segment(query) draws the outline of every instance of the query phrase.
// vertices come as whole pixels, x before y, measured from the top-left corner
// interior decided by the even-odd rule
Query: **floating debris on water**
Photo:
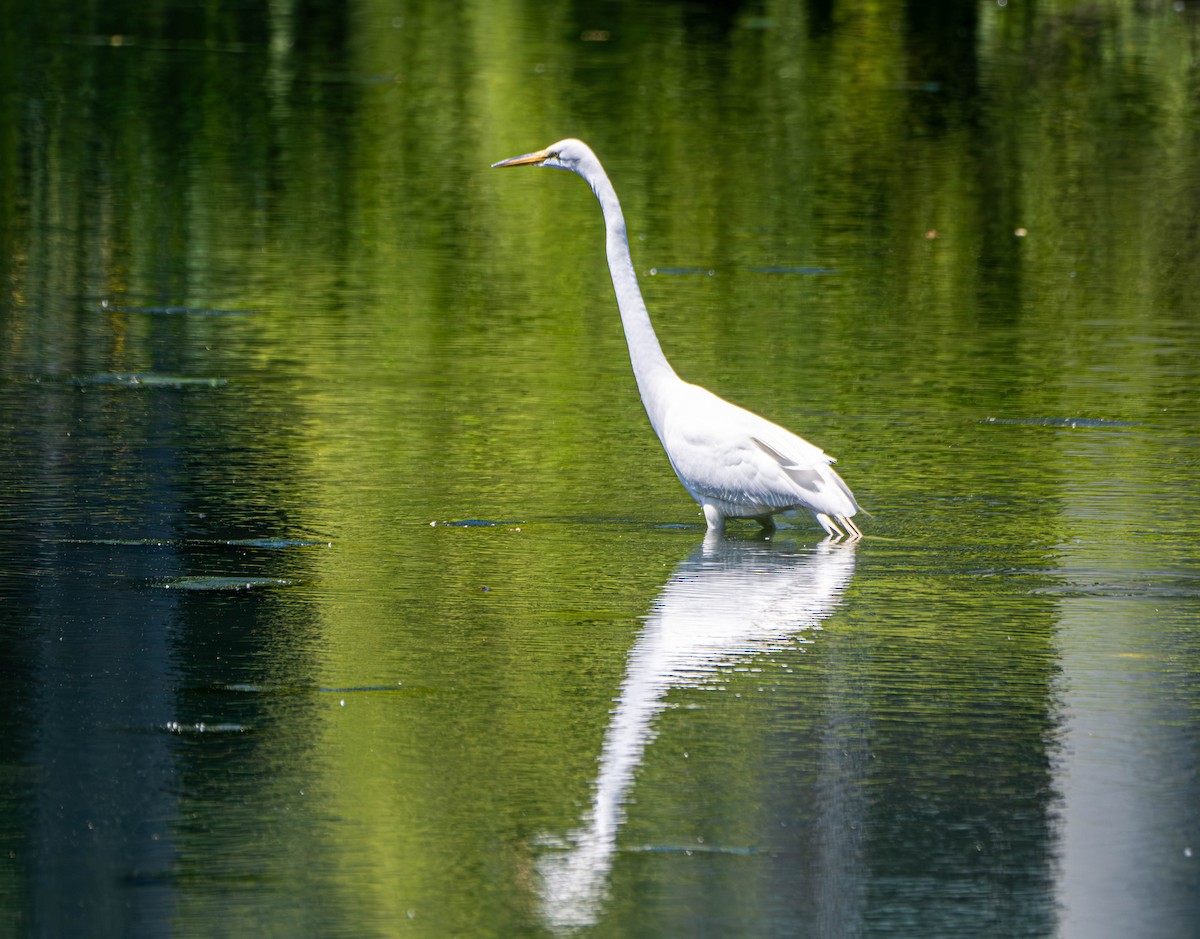
[[[472,519],[454,520],[446,521],[432,520],[429,527],[473,528],[490,527],[498,527],[514,525],[519,523],[511,521],[498,521],[470,518]]]
[[[150,538],[140,539],[97,538],[93,539],[75,538],[62,538],[60,539],[53,539],[52,543],[59,544],[67,544],[90,545],[118,547],[167,547],[180,543],[171,539]]]
[[[218,723],[212,724],[201,722],[186,724],[174,721],[169,721],[161,728],[169,733],[180,735],[219,734],[239,734],[247,732],[248,728],[244,725],[231,723]]]
[[[649,276],[701,276],[714,277],[716,272],[712,269],[697,267],[655,267],[648,270]]]
[[[243,316],[254,315],[256,311],[201,307],[186,305],[154,305],[144,306],[132,305],[128,306],[112,304],[108,301],[102,301],[100,305],[106,312],[133,314],[172,316]]]
[[[259,577],[209,576],[185,576],[162,582],[158,586],[163,588],[192,591],[245,591],[273,587],[290,586],[292,582],[284,579]]]
[[[228,383],[228,379],[213,377],[198,377],[153,373],[103,373],[92,376],[74,376],[69,381],[78,387],[159,388],[163,387],[179,389],[195,387],[222,387]]]
[[[749,268],[752,273],[778,275],[796,275],[813,276],[834,275],[840,273],[837,269],[818,266],[769,265]]]
[[[271,549],[319,547],[329,548],[333,545],[332,541],[321,541],[309,539],[293,539],[281,537],[264,537],[262,538],[228,539],[219,540],[211,543],[240,547],[249,547]],[[191,539],[188,543],[206,543],[199,540]]]

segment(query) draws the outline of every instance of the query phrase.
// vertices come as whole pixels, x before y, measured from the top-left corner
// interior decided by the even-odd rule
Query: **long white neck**
[[[624,217],[615,189],[597,160],[581,174],[591,186],[602,208],[606,229],[607,258],[634,374],[644,406],[656,430],[660,428],[659,399],[654,390],[662,383],[679,380],[664,355],[650,320],[639,286],[631,258]]]

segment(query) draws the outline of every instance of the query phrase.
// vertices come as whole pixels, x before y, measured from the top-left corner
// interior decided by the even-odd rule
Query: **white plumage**
[[[589,183],[602,207],[605,222],[608,261],[635,377],[646,412],[681,483],[702,507],[709,529],[722,530],[726,518],[751,518],[771,529],[774,514],[797,509],[809,510],[832,538],[861,538],[861,532],[851,519],[859,508],[849,488],[831,466],[834,461],[819,448],[778,425],[679,378],[665,358],[649,318],[632,265],[623,214],[614,189],[595,153],[580,140],[566,139],[540,151],[500,161],[493,166],[537,165],[572,171]]]

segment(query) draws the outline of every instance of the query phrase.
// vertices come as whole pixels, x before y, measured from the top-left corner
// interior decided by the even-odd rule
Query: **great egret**
[[[858,539],[862,533],[850,518],[860,509],[850,489],[830,465],[834,459],[795,434],[700,387],[680,379],[666,359],[650,321],[631,260],[624,218],[616,192],[595,153],[578,139],[564,139],[542,150],[497,162],[492,167],[531,165],[563,169],[576,173],[590,185],[603,210],[609,266],[635,378],[647,415],[681,483],[701,506],[709,529],[722,532],[726,518],[751,518],[767,529],[774,528],[773,515],[795,509],[808,509],[830,537]]]

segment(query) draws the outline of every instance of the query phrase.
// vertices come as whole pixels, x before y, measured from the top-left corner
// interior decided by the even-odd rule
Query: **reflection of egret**
[[[834,461],[823,451],[789,431],[678,377],[664,356],[646,310],[631,260],[622,210],[613,187],[595,154],[582,141],[567,139],[540,151],[502,161],[493,166],[535,165],[571,170],[590,184],[602,207],[606,227],[608,261],[635,377],[646,412],[682,484],[703,509],[709,528],[721,531],[726,517],[757,519],[764,527],[773,528],[772,515],[794,509],[808,509],[830,536],[858,538],[861,533],[851,518],[859,510],[853,494],[830,464]]]
[[[619,698],[604,738],[592,803],[580,826],[558,850],[548,848],[538,863],[544,919],[551,928],[565,931],[594,923],[598,917],[623,815],[622,806],[652,733],[652,720],[665,706],[665,698],[670,689],[710,684],[720,668],[780,644],[831,615],[854,570],[854,542],[823,541],[811,555],[788,555],[765,543],[728,543],[711,537],[679,566],[664,588],[631,651]]]

